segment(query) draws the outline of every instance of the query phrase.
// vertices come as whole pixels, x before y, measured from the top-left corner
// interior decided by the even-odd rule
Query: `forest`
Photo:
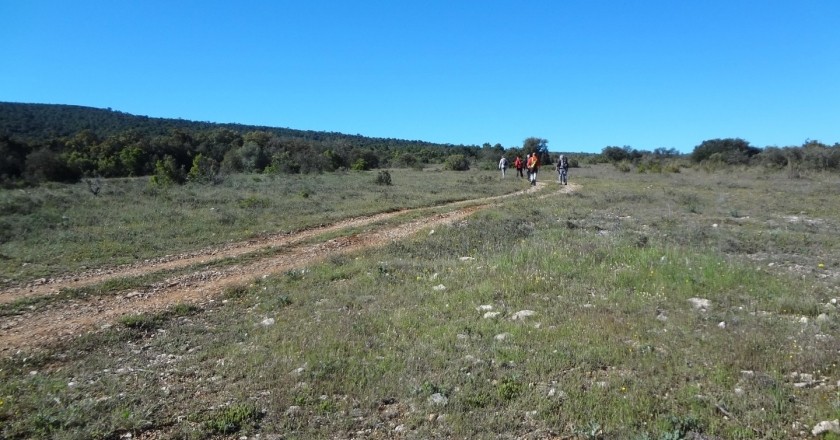
[[[465,170],[473,166],[492,168],[504,154],[512,164],[514,156],[538,152],[544,165],[552,164],[547,139],[527,137],[521,146],[439,144],[415,140],[404,140],[285,128],[204,122],[133,115],[115,110],[69,105],[10,103],[0,102],[0,185],[9,188],[36,185],[43,182],[76,182],[83,178],[152,176],[152,183],[177,184],[188,182],[214,182],[231,173],[308,173],[400,167],[421,169],[430,164],[442,164],[446,169]],[[840,144],[829,145],[808,139],[800,146],[755,148],[747,140],[727,138],[701,141],[688,156],[672,148],[641,150],[630,147],[607,146],[598,154],[573,153],[572,167],[581,163],[612,162],[625,171],[636,170],[642,172],[678,171],[680,167],[701,164],[706,167],[734,165],[754,165],[795,170],[840,170]]]
[[[507,150],[499,144],[469,145],[437,144],[423,141],[368,137],[331,132],[307,131],[284,128],[203,122],[138,116],[112,110],[69,105],[0,103],[0,184],[7,186],[31,185],[46,181],[73,182],[85,177],[103,177],[162,176],[177,183],[193,180],[211,180],[225,174],[241,172],[276,173],[320,173],[346,169],[363,170],[387,167],[421,168],[428,164],[447,164],[454,169],[462,169],[485,158],[497,161]],[[541,148],[547,152],[545,141],[534,138],[531,152]]]

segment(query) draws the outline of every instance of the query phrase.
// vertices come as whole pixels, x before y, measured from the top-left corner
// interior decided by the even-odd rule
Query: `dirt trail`
[[[409,236],[423,229],[460,220],[498,200],[536,191],[555,182],[540,183],[537,187],[506,195],[452,203],[435,207],[449,211],[439,214],[433,214],[392,226],[374,226],[379,222],[412,212],[422,212],[423,208],[413,209],[355,218],[290,234],[282,234],[204,249],[200,251],[161,258],[113,268],[103,268],[53,279],[43,279],[29,285],[0,291],[0,304],[12,302],[22,298],[57,294],[62,288],[75,288],[93,285],[115,278],[129,277],[175,269],[184,269],[190,266],[282,247],[282,251],[245,263],[236,263],[220,268],[190,272],[132,292],[81,299],[56,301],[18,315],[0,318],[0,354],[7,357],[19,350],[43,346],[110,325],[122,316],[160,310],[177,303],[205,304],[213,300],[227,287],[248,282],[260,277],[304,267],[331,256],[386,244]],[[364,232],[310,243],[318,235],[369,226]],[[560,187],[559,192],[572,192],[578,189],[576,183]],[[539,197],[547,197],[557,192],[550,192]]]

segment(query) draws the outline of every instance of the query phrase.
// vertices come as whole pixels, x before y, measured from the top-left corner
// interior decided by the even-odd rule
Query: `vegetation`
[[[838,279],[840,272],[838,173],[803,169],[795,178],[783,169],[726,165],[723,170],[686,166],[678,173],[625,173],[615,166],[583,163],[569,174],[574,193],[557,193],[554,185],[536,194],[503,200],[463,221],[365,252],[332,257],[312,266],[249,281],[220,293],[224,300],[129,317],[68,342],[4,355],[0,363],[0,438],[240,438],[480,438],[775,439],[806,438],[815,424],[840,417]],[[41,238],[15,249],[34,248],[27,262],[52,261],[41,273],[20,274],[16,281],[77,269],[72,258],[52,254],[45,242],[77,233],[103,253],[118,239],[92,240],[94,232],[118,229],[129,250],[144,258],[241,237],[241,229],[287,230],[293,217],[336,219],[360,214],[384,200],[383,210],[418,203],[409,200],[431,190],[429,179],[460,183],[436,186],[430,204],[457,198],[475,185],[487,193],[503,193],[523,182],[478,169],[455,173],[391,169],[393,185],[376,185],[376,172],[320,176],[234,176],[223,183],[240,191],[193,185],[150,190],[136,180],[106,181],[95,198],[84,185],[48,185],[23,193],[7,190],[4,212],[39,216],[11,235]],[[163,207],[166,214],[129,223],[146,197]],[[280,207],[272,192],[298,196],[307,193],[305,208]],[[105,218],[105,199],[108,211],[130,213],[123,219]],[[111,197],[117,191],[145,194],[140,197]],[[85,209],[99,214],[76,219]],[[80,210],[64,219],[74,202]],[[3,246],[4,259],[17,255]]]
[[[395,169],[363,172],[339,172],[316,175],[232,175],[217,185],[208,186],[191,182],[181,186],[150,185],[151,178],[102,179],[98,195],[93,196],[86,183],[68,184],[53,183],[23,190],[0,190],[0,287],[30,279],[43,278],[105,265],[128,264],[169,254],[198,250],[204,247],[284,232],[288,233],[346,218],[513,192],[519,187],[513,179],[500,183],[488,179],[480,172],[460,173],[456,176],[435,169],[419,170]]]
[[[270,127],[223,124],[136,116],[112,110],[63,105],[0,103],[0,186],[17,187],[47,182],[75,182],[84,177],[120,177],[155,176],[155,183],[161,185],[181,184],[188,180],[199,183],[218,183],[224,175],[240,173],[303,174],[350,170],[363,171],[380,168],[399,167],[421,168],[441,164],[454,155],[461,155],[467,163],[496,162],[504,148],[500,145],[467,146],[361,136]]]

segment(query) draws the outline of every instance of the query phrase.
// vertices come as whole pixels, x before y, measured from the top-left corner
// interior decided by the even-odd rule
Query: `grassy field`
[[[539,193],[506,200],[463,221],[364,253],[332,257],[323,263],[229,288],[207,308],[179,304],[162,313],[130,316],[112,326],[55,347],[16,354],[0,361],[0,438],[242,438],[257,439],[362,438],[483,438],[772,439],[809,438],[816,423],[840,418],[840,282],[840,176],[815,174],[795,179],[751,169],[650,174],[627,173],[602,165],[571,170],[570,181],[583,186],[571,194],[556,193],[553,185]],[[374,173],[291,177],[238,176],[221,187],[189,187],[153,192],[135,181],[109,183],[96,199],[80,186],[2,194],[3,219],[12,231],[3,238],[1,268],[9,283],[100,264],[161,255],[373,212],[509,192],[524,185],[489,172],[451,173],[393,171],[393,187],[373,185]],[[91,243],[96,236],[113,246]]]
[[[253,175],[228,177],[221,185],[191,185],[160,188],[149,186],[147,178],[110,180],[104,182],[98,196],[93,196],[85,183],[73,185],[50,184],[41,188],[22,190],[0,190],[0,286],[106,265],[123,264],[250,238],[269,233],[290,232],[344,218],[513,192],[520,187],[511,179],[500,182],[496,175],[477,171],[455,174],[432,170],[391,170],[393,185],[376,185],[377,172],[328,173],[317,175]]]

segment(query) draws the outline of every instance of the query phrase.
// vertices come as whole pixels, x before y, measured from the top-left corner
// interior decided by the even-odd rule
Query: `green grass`
[[[403,209],[437,205],[447,202],[508,193],[523,188],[513,179],[499,180],[490,172],[473,171],[460,173],[399,169],[391,171],[392,186],[376,185],[376,171],[284,176],[270,175],[229,176],[220,186],[189,185],[166,188],[150,187],[146,179],[118,179],[106,181],[98,196],[92,196],[84,183],[72,185],[49,184],[38,188],[22,190],[0,190],[0,286],[106,265],[124,264],[278,232],[288,232],[334,222],[344,218]]]
[[[0,361],[0,436],[7,438],[112,438],[151,430],[169,438],[277,435],[287,438],[517,438],[525,437],[671,439],[694,433],[728,439],[782,439],[806,437],[819,421],[840,418],[838,353],[840,348],[840,317],[829,301],[840,297],[836,281],[840,268],[838,176],[817,175],[795,180],[743,170],[709,174],[687,168],[676,174],[639,174],[604,166],[572,170],[570,181],[583,185],[579,192],[504,201],[461,222],[359,254],[332,257],[318,264],[226,289],[221,300],[201,309],[179,306],[158,314],[129,316],[116,325],[51,349],[12,355]],[[708,299],[709,309],[695,310],[691,298]],[[535,312],[530,318],[511,319],[523,309]],[[804,374],[812,375],[813,383],[800,387]]]

